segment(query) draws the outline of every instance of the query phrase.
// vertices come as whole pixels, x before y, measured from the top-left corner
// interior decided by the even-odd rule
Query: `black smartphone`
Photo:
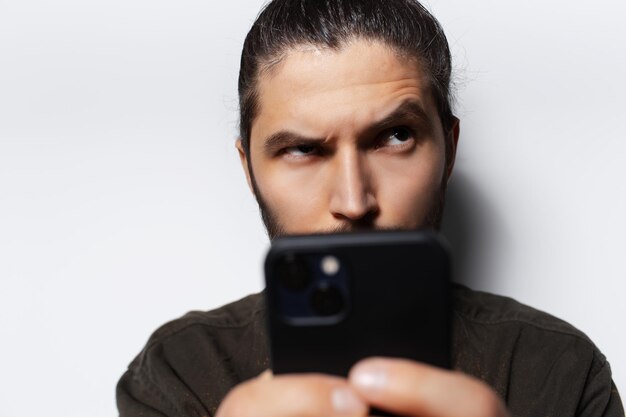
[[[450,256],[445,244],[436,233],[424,231],[374,231],[376,232],[293,236],[275,239],[265,259],[266,295],[272,369],[274,373],[315,372],[346,376],[354,363],[365,357],[380,356],[412,359],[445,368],[450,367]]]

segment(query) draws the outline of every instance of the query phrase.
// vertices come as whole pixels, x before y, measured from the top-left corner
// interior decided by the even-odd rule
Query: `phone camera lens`
[[[311,280],[310,272],[307,265],[304,261],[293,256],[287,256],[277,265],[277,273],[283,287],[291,291],[296,291],[305,289],[309,284]]]
[[[341,292],[337,287],[326,284],[328,283],[323,283],[315,289],[311,295],[311,307],[315,313],[321,316],[331,316],[339,314],[344,309],[344,298]]]

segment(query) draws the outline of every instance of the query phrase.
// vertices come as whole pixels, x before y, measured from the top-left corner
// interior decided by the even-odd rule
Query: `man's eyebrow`
[[[263,144],[264,152],[269,155],[273,155],[282,149],[295,146],[301,146],[305,145],[312,146],[320,145],[327,140],[324,138],[316,138],[306,137],[290,131],[279,131],[264,139]]]
[[[409,121],[414,121],[422,124],[430,130],[432,123],[422,104],[418,101],[412,99],[408,99],[401,103],[399,106],[386,116],[371,125],[366,129],[372,131],[381,130],[392,127],[400,121],[408,120]]]

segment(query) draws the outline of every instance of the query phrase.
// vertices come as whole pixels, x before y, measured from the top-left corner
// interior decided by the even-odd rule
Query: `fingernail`
[[[361,415],[365,414],[367,407],[357,396],[353,391],[348,388],[338,387],[333,389],[331,395],[331,399],[334,410],[341,414],[350,414]]]
[[[355,369],[351,372],[350,379],[351,383],[352,383],[361,389],[371,392],[377,392],[383,390],[387,383],[387,373],[383,368],[374,364],[364,364],[362,365],[357,365]]]

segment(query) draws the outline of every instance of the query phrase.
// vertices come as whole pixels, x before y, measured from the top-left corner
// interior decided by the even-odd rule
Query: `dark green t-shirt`
[[[455,286],[452,331],[452,364],[454,368],[484,380],[503,398],[513,416],[528,417],[590,416],[623,417],[624,413],[617,389],[613,383],[609,364],[603,355],[584,334],[565,322],[508,298]],[[143,351],[135,358],[117,385],[117,403],[121,417],[181,417],[212,416],[229,390],[240,382],[256,376],[269,367],[268,346],[264,317],[264,303],[261,295],[255,294],[210,312],[192,312],[163,326],[152,335]]]

